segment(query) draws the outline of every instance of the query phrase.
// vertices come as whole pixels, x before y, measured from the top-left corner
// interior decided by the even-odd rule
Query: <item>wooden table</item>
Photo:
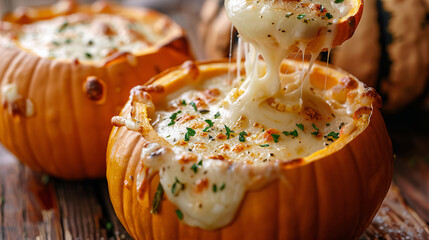
[[[130,238],[118,220],[111,205],[105,180],[97,180],[70,182],[52,178],[32,171],[20,163],[0,145],[0,239],[126,239]],[[429,239],[429,229],[427,223],[429,219],[429,146],[428,129],[416,131],[401,131],[403,123],[395,118],[387,118],[390,124],[392,138],[396,154],[394,186],[390,190],[385,200],[373,222],[360,239]],[[429,124],[428,114],[414,113],[411,119],[422,119],[420,125]]]

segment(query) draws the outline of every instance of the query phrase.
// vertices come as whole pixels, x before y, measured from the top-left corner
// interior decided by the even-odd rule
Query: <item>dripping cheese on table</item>
[[[21,47],[42,57],[60,59],[77,59],[81,61],[95,61],[103,59],[119,51],[124,52],[137,53],[149,47],[162,38],[162,31],[157,32],[150,26],[140,22],[116,15],[106,14],[100,14],[90,15],[82,13],[77,13],[70,15],[57,17],[53,19],[40,21],[31,24],[23,25],[18,38],[18,43]]]

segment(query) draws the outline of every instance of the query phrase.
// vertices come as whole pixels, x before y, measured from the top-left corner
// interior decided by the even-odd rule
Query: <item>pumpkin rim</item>
[[[151,15],[158,19],[164,19],[167,23],[169,31],[161,39],[154,42],[147,47],[134,52],[124,51],[119,51],[111,56],[105,57],[99,60],[79,60],[79,64],[90,66],[101,66],[103,67],[119,63],[128,61],[128,56],[138,57],[153,53],[175,41],[186,36],[186,31],[168,16],[155,10],[144,7],[137,7],[127,6],[103,0],[98,0],[91,4],[79,4],[74,0],[61,0],[55,4],[29,7],[24,9],[18,8],[4,14],[0,20],[0,35],[2,28],[2,24],[8,24],[8,27],[19,26],[30,24],[40,21],[49,20],[62,16],[66,16],[78,13],[86,13],[91,15],[102,14],[109,14],[124,17],[135,20],[137,22],[142,23],[141,16],[146,16]],[[67,63],[73,63],[76,59],[64,58],[51,58],[43,57],[27,49],[23,48],[17,44],[17,40],[12,40],[15,48],[42,59]],[[55,12],[55,7],[68,2],[70,5],[64,12]],[[20,11],[24,11],[23,20],[13,15]],[[95,9],[98,4],[105,4],[102,9]],[[25,12],[30,12],[35,16],[27,16]],[[186,52],[189,52],[189,55],[193,55],[191,50],[187,48]]]
[[[281,170],[285,170],[302,167],[317,161],[325,159],[329,156],[338,152],[364,132],[370,124],[373,113],[381,106],[379,97],[377,93],[378,98],[372,99],[371,106],[371,112],[366,116],[352,122],[364,121],[364,127],[359,127],[349,135],[344,138],[339,139],[330,145],[312,153],[305,157],[287,160],[278,159],[275,161],[256,166],[242,162],[229,162],[235,166],[250,166],[253,170],[263,171],[271,167],[277,167]],[[208,66],[213,65],[223,67],[225,73],[236,69],[231,67],[237,63],[230,63],[224,59],[217,60],[197,61],[187,61],[181,65],[166,70],[150,79],[143,85],[134,87],[131,91],[130,99],[121,112],[120,116],[122,116],[122,111],[132,104],[134,91],[146,91],[139,88],[146,87],[151,85],[156,86],[158,81],[165,79],[167,84],[180,81],[185,82],[181,87],[186,86],[186,78],[188,77],[192,67],[197,67],[200,72],[200,66]],[[146,110],[144,120],[150,128],[143,131],[147,133],[155,134],[156,138],[145,136],[138,130],[137,132],[148,142],[156,142],[164,146],[173,147],[166,140],[157,133],[150,122],[147,111]],[[329,68],[342,75],[347,76],[353,76],[340,68],[336,67],[329,64]],[[362,82],[358,81],[360,88],[365,90],[373,88],[368,87]],[[297,62],[289,59],[282,62],[282,66],[286,63],[296,64]],[[316,61],[314,65],[326,69],[327,67],[322,65],[320,61]],[[219,68],[213,67],[203,69],[206,71],[214,70],[219,72]],[[159,96],[162,98],[169,94],[162,91]],[[164,88],[166,86],[163,81],[160,85]],[[205,81],[207,78],[193,81]],[[153,92],[149,92],[152,98],[154,97]],[[155,107],[157,105],[156,101],[152,101]],[[135,106],[130,106],[132,112]],[[136,111],[135,115],[141,114]],[[215,77],[221,74],[214,74]],[[144,108],[148,107],[143,103]],[[305,65],[309,61],[304,61]],[[178,90],[178,87],[173,90]],[[363,92],[358,94],[363,95]],[[143,128],[148,127],[143,125]],[[174,78],[170,77],[171,74]],[[174,80],[168,80],[169,78]],[[127,129],[133,131],[135,130]]]

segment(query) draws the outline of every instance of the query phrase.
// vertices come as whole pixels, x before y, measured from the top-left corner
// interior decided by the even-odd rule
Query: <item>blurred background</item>
[[[204,0],[112,0],[110,1],[125,5],[146,7],[155,9],[170,16],[187,31],[189,37],[195,53],[196,57],[200,59],[205,58],[205,54],[201,51],[202,47],[200,41],[198,40],[197,33],[200,9],[204,3]],[[22,6],[34,6],[49,5],[58,1],[56,0],[0,0],[0,15]],[[92,3],[96,0],[80,0],[77,2],[86,3]]]

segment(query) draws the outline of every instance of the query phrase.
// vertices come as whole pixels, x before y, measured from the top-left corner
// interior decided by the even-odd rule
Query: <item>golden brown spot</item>
[[[231,150],[234,151],[236,153],[242,152],[244,149],[249,147],[249,145],[241,143],[240,143],[236,145],[235,145],[233,149]]]
[[[179,163],[182,164],[186,164],[192,162],[196,162],[198,158],[197,155],[196,155],[192,153],[187,153],[183,154],[179,160]]]
[[[198,179],[195,186],[195,192],[198,193],[199,193],[203,191],[208,188],[209,184],[209,180],[206,178],[201,178],[203,179]]]
[[[195,122],[191,123],[189,127],[195,129],[203,128],[205,124],[206,123],[200,122]]]
[[[223,151],[227,151],[230,150],[230,145],[226,143],[222,144],[219,148]]]
[[[301,112],[301,114],[303,114],[306,120],[320,120],[322,116],[318,111],[312,108],[307,106],[308,107],[304,107],[304,108]]]
[[[271,129],[268,129],[264,132],[261,134],[259,138],[265,141],[273,141],[273,139],[272,134],[276,134],[279,135],[280,133],[280,131],[279,130],[270,128]]]
[[[174,144],[177,145],[182,146],[187,145],[187,142],[182,139],[178,141]]]
[[[222,140],[227,138],[227,136],[226,135],[222,133],[218,133],[216,136],[217,139],[222,139]]]
[[[218,155],[213,155],[209,156],[209,159],[224,160],[226,159],[226,156],[225,155],[217,154]]]
[[[344,86],[345,86],[346,89],[351,90],[356,89],[358,87],[358,83],[354,78],[346,76],[346,77],[341,78],[340,80],[340,84]]]
[[[355,111],[353,115],[353,119],[356,120],[360,118],[361,117],[366,114],[370,114],[372,112],[372,108],[371,107],[363,106],[361,107],[356,111]]]
[[[114,29],[109,25],[111,24],[104,23],[100,25],[100,29],[101,33],[105,35],[106,36],[111,37],[115,35],[116,35],[116,31],[114,31]]]
[[[179,125],[180,124],[184,124],[183,123],[187,122],[196,118],[196,117],[197,116],[193,115],[186,114],[178,120]]]
[[[362,94],[363,97],[369,97],[367,98],[371,99],[372,103],[375,108],[381,108],[382,104],[382,100],[380,95],[378,94],[374,88],[370,87],[368,88],[366,88],[364,92]]]

